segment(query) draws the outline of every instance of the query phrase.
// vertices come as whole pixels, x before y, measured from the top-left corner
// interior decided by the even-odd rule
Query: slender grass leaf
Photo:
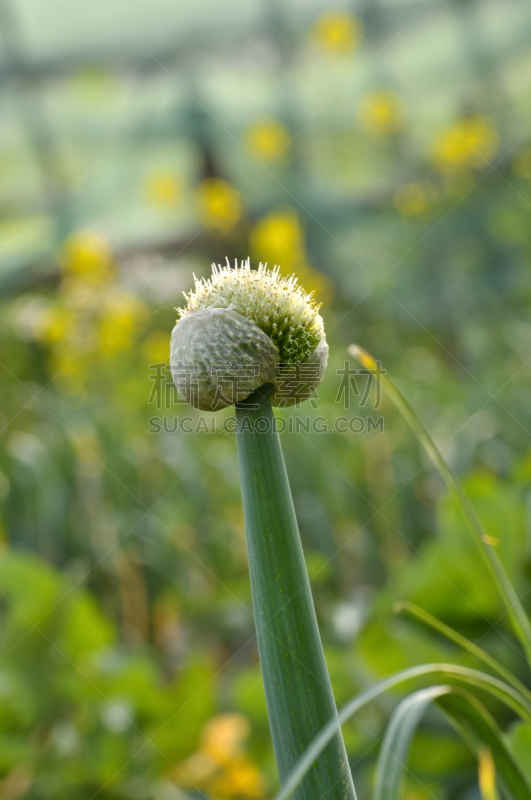
[[[434,676],[439,680],[467,688],[479,689],[503,702],[527,722],[531,720],[531,704],[511,686],[483,672],[450,664],[427,664],[404,670],[381,681],[354,697],[339,713],[337,718],[328,723],[310,745],[294,767],[275,800],[287,800],[294,792],[316,759],[336,733],[338,728],[366,705],[387,691],[427,676]]]
[[[454,691],[438,698],[436,702],[442,709],[452,724],[463,733],[475,752],[479,753],[481,743],[486,744],[490,751],[496,768],[498,780],[504,795],[515,800],[531,800],[531,788],[522,770],[508,747],[503,735],[492,717],[476,697],[466,691]]]
[[[393,606],[396,613],[404,612],[417,618],[468,652],[476,656],[500,675],[507,683],[511,685],[531,703],[531,691],[508,670],[493,657],[468,639],[417,605],[408,601],[400,601]]]
[[[462,734],[475,753],[479,752],[478,742],[486,744],[498,771],[499,779],[507,797],[511,800],[531,800],[531,791],[524,776],[504,742],[502,734],[491,716],[480,702],[470,692],[451,686],[434,686],[414,693],[401,702],[392,716],[383,741],[378,761],[374,800],[397,800],[405,774],[411,742],[423,715],[432,703],[439,705],[454,725]]]
[[[400,703],[391,717],[380,751],[377,766],[374,800],[394,800],[398,798],[405,772],[411,742],[418,726],[426,710],[440,695],[452,690],[449,686],[435,686],[414,693]]]
[[[470,528],[492,575],[514,629],[526,654],[529,663],[531,664],[531,623],[517,595],[495,550],[495,546],[485,531],[477,515],[473,506],[453,471],[446,462],[431,435],[405,397],[392,380],[383,374],[374,358],[368,353],[357,345],[351,345],[348,352],[377,377],[430,456],[434,460],[450,491],[458,502],[468,522]]]
[[[507,736],[507,743],[516,759],[520,765],[529,782],[531,783],[531,724],[522,722],[518,722],[512,726]]]

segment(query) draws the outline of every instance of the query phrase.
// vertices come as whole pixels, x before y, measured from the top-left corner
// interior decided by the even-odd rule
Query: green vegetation
[[[358,799],[400,791],[402,800],[473,800],[523,796],[522,779],[531,780],[529,633],[531,561],[531,406],[529,402],[531,275],[531,107],[528,101],[529,2],[367,2],[332,10],[326,3],[174,3],[115,0],[109,13],[99,4],[77,4],[74,15],[61,0],[16,2],[1,2],[0,283],[0,798],[19,800],[270,800],[281,792],[259,662],[242,508],[234,409],[198,413],[177,399],[166,363],[171,330],[184,292],[228,256],[279,266],[319,300],[331,356],[314,401],[275,412],[325,657]],[[348,350],[357,341],[385,366],[379,390]],[[283,786],[284,798],[310,763],[302,760]],[[314,744],[314,757],[338,732],[334,724]],[[391,376],[405,420],[383,384]]]

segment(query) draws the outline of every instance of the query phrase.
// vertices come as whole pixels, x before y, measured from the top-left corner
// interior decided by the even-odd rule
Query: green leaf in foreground
[[[494,580],[514,629],[527,656],[528,661],[531,665],[531,623],[514,589],[496,552],[494,544],[484,530],[475,510],[456,476],[444,459],[432,436],[402,393],[390,378],[383,374],[374,358],[359,346],[351,345],[348,352],[361,363],[364,368],[376,375],[402,415],[437,466],[449,489],[461,506],[472,532]]]
[[[531,721],[531,704],[512,687],[493,677],[479,671],[450,664],[427,664],[402,671],[379,682],[353,698],[339,713],[337,718],[331,721],[312,742],[291,772],[276,800],[287,800],[293,793],[310,768],[312,764],[335,734],[339,727],[370,702],[391,689],[426,676],[432,676],[441,681],[466,688],[479,689],[500,700],[519,715],[526,722]]]
[[[522,722],[517,722],[511,729],[507,737],[507,741],[511,751],[520,765],[530,784],[531,784],[531,724]]]
[[[322,799],[355,800],[355,793],[340,729],[336,722],[337,712],[322,647],[285,466],[266,385],[236,407],[236,428],[243,504],[254,610],[260,659],[273,742],[280,778],[283,784],[300,756],[330,719],[334,722],[333,733],[313,760],[296,795],[297,800],[318,800]]]
[[[397,800],[406,770],[410,746],[419,723],[427,708],[433,703],[438,705],[456,728],[461,732],[473,751],[478,752],[482,744],[487,745],[497,771],[498,777],[506,796],[512,800],[531,800],[531,791],[523,774],[504,741],[502,733],[487,710],[471,693],[451,686],[433,686],[414,693],[401,702],[392,716],[383,741],[378,762],[374,800]]]

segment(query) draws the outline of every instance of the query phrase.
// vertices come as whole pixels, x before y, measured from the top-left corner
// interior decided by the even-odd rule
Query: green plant
[[[322,377],[328,356],[321,318],[313,299],[296,286],[295,278],[285,279],[263,267],[251,272],[248,261],[239,268],[214,268],[210,281],[196,281],[196,289],[187,296],[188,304],[173,332],[171,364],[177,388],[186,399],[198,408],[216,410],[235,401],[240,475],[257,638],[273,743],[280,778],[283,783],[300,755],[327,722],[338,717],[322,647],[291,494],[271,404],[292,403],[309,396]],[[298,800],[318,800],[323,797],[345,800],[356,797],[340,729],[336,729],[296,791]],[[243,370],[248,372],[247,383],[238,382]],[[302,367],[306,368],[301,389],[299,382]],[[190,381],[191,367],[195,377]]]

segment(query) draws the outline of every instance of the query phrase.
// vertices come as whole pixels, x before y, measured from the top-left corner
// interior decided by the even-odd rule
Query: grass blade
[[[328,723],[310,745],[295,766],[275,800],[287,800],[291,796],[314,762],[341,725],[369,703],[384,693],[399,686],[426,676],[433,676],[442,681],[464,687],[479,689],[502,701],[525,721],[531,721],[531,704],[511,686],[483,672],[453,665],[432,663],[415,667],[402,671],[383,680],[354,697],[339,713],[337,718]]]
[[[502,734],[492,717],[481,703],[470,693],[451,686],[434,686],[414,693],[401,702],[391,718],[379,755],[374,800],[398,800],[412,740],[422,716],[432,703],[439,705],[452,723],[464,737],[475,753],[480,751],[481,745],[488,745],[488,751],[497,770],[500,782],[509,800],[531,800],[531,791],[524,776],[504,742]]]
[[[531,691],[506,668],[481,648],[459,633],[420,607],[408,601],[400,601],[395,604],[394,609],[396,613],[404,612],[420,620],[468,652],[476,656],[500,675],[507,683],[511,685],[531,703]]]
[[[531,788],[527,780],[506,744],[502,734],[492,717],[479,700],[468,692],[454,691],[446,695],[439,697],[437,702],[456,729],[462,732],[470,743],[475,753],[479,755],[481,751],[481,743],[486,744],[490,751],[498,776],[498,780],[505,796],[519,800],[531,800]]]
[[[426,710],[440,695],[452,690],[449,686],[435,686],[414,693],[401,702],[396,709],[391,718],[383,740],[377,764],[376,781],[374,800],[396,800],[399,795],[409,754],[410,745],[419,723]]]
[[[446,462],[431,435],[405,397],[392,380],[382,373],[375,359],[368,353],[357,345],[351,345],[348,352],[361,363],[364,368],[376,375],[402,415],[437,466],[450,490],[462,508],[471,530],[492,575],[515,631],[526,654],[529,663],[531,664],[531,623],[510,581],[490,539],[484,530],[474,508],[453,471]]]
[[[317,800],[324,797],[340,800],[355,800],[355,793],[340,729],[335,723],[337,712],[323,652],[286,471],[271,406],[266,393],[259,390],[236,408],[236,431],[251,583],[261,665],[273,742],[281,782],[282,784],[300,756],[319,732],[332,719],[335,731],[312,763],[296,795],[298,800]]]

